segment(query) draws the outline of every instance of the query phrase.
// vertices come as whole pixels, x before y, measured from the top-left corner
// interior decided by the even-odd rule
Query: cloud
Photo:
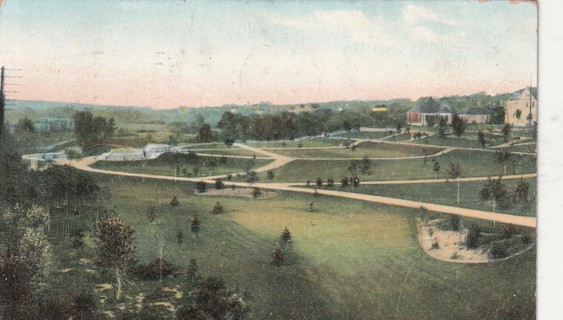
[[[434,31],[426,27],[422,26],[415,26],[410,29],[410,33],[415,37],[419,39],[424,40],[431,42],[446,42],[460,37],[464,34],[456,33],[458,34],[442,34]]]
[[[463,22],[457,20],[445,19],[435,12],[427,8],[419,6],[412,5],[408,5],[403,11],[403,21],[408,24],[416,24],[420,22],[434,22],[447,25],[455,26],[463,24]]]
[[[325,30],[329,32],[344,34],[351,42],[389,46],[393,46],[396,44],[393,38],[384,32],[385,23],[382,18],[371,18],[361,11],[357,10],[326,10],[322,11],[317,11],[311,15],[301,18],[295,18],[279,17],[272,19],[276,24],[294,29],[305,30]]]

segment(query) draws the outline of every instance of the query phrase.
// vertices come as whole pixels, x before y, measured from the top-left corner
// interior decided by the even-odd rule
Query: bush
[[[221,179],[216,179],[215,183],[215,187],[218,191],[219,190],[224,188],[224,184]]]
[[[267,170],[267,177],[269,180],[273,180],[275,177],[275,173],[274,175],[273,171],[269,170],[268,172]]]
[[[527,231],[523,233],[521,239],[524,244],[530,244],[532,242],[533,238],[531,233]]]
[[[255,186],[252,190],[252,195],[253,199],[254,199],[258,198],[261,194],[261,192],[260,188],[256,187]]]
[[[506,258],[508,255],[507,244],[502,242],[493,242],[491,246],[488,253],[489,258],[494,259],[499,259]]]
[[[451,215],[450,216],[450,222],[451,230],[455,231],[459,231],[460,227],[460,217],[457,215],[453,214]]]
[[[280,237],[286,244],[289,240],[291,240],[291,234],[287,227],[288,226],[286,226]]]
[[[432,244],[432,249],[439,249],[440,246],[439,245],[438,241],[435,239]]]
[[[170,205],[174,207],[179,205],[179,202],[176,196],[173,196],[172,200],[170,201]]]
[[[349,186],[349,182],[347,177],[342,177],[341,182],[341,187],[344,188],[345,188]]]
[[[232,179],[233,175],[232,174],[228,174],[227,176],[227,180],[230,181]]]
[[[220,214],[224,212],[224,209],[222,205],[218,202],[216,202],[216,203],[213,207],[213,211],[211,211],[215,214]]]
[[[506,226],[505,224],[503,229],[505,238],[509,238],[516,234],[517,230],[515,226],[511,224],[507,224]]]
[[[335,183],[334,179],[331,177],[330,176],[327,180],[327,186],[330,187],[334,187],[334,183]]]
[[[474,248],[478,247],[480,240],[479,242],[480,232],[480,228],[475,224],[473,224],[466,235],[465,244],[467,248]]]
[[[143,280],[155,280],[160,278],[161,274],[163,278],[176,273],[179,269],[172,264],[172,263],[164,259],[162,260],[158,257],[146,264],[147,265],[140,264],[136,267],[134,272],[136,276]]]
[[[318,187],[322,187],[323,183],[322,179],[319,177],[317,177],[316,182],[316,186]]]
[[[272,265],[277,266],[279,266],[278,267],[283,265],[285,261],[284,253],[280,246],[278,246],[280,245],[276,246],[272,254],[272,262],[271,260]]]
[[[196,187],[199,193],[202,193],[206,191],[207,185],[204,181],[199,181],[198,183],[197,181]]]

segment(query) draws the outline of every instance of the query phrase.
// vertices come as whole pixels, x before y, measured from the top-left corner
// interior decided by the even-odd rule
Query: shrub
[[[228,174],[227,176],[227,180],[230,181],[232,178],[233,177],[232,174]]]
[[[331,177],[330,176],[327,180],[327,186],[330,187],[334,187],[334,183],[335,183],[334,179]]]
[[[478,247],[479,243],[480,232],[480,228],[475,224],[473,224],[466,235],[465,244],[468,248],[474,248]]]
[[[504,258],[508,256],[507,248],[507,244],[502,242],[493,242],[491,246],[488,253],[489,258],[494,259],[500,259]]]
[[[453,214],[451,215],[450,216],[450,222],[451,230],[455,231],[459,231],[460,227],[460,217],[457,215]]]
[[[310,186],[311,181],[309,180],[306,181],[306,186]]]
[[[204,181],[199,181],[198,183],[197,181],[196,187],[199,193],[202,193],[206,191],[207,185]]]
[[[224,188],[224,184],[221,179],[216,179],[215,183],[215,187],[218,191],[219,190]]]
[[[275,177],[275,173],[274,175],[273,171],[269,170],[268,172],[267,170],[267,177],[269,180],[273,180]]]
[[[345,188],[349,186],[349,182],[347,177],[342,177],[341,182],[341,187],[344,188]]]
[[[170,201],[170,205],[175,207],[176,206],[180,205],[179,204],[179,202],[176,196],[173,196],[172,200]]]
[[[258,198],[261,194],[261,192],[260,188],[256,187],[255,186],[252,190],[252,195],[253,199],[254,199]]]
[[[216,203],[213,207],[213,211],[211,211],[215,214],[220,214],[224,212],[224,209],[222,205],[218,202],[216,202]]]
[[[74,249],[79,250],[77,249],[82,249],[84,245],[83,236],[84,236],[84,232],[80,230],[76,230],[71,233],[72,243],[73,250]]]
[[[354,187],[358,187],[360,184],[360,179],[356,176],[355,176],[351,179]]]
[[[316,186],[318,187],[322,187],[323,183],[322,179],[319,177],[317,177],[316,182]]]
[[[272,254],[272,262],[271,260],[272,265],[277,266],[279,266],[278,267],[283,265],[285,261],[284,253],[280,246],[278,244],[274,249],[274,250]]]
[[[521,239],[524,244],[530,244],[532,242],[533,238],[531,233],[527,231],[523,233]]]
[[[515,226],[511,224],[507,224],[506,226],[505,224],[503,229],[505,238],[509,238],[516,234],[517,230]]]
[[[288,226],[286,226],[280,237],[286,244],[289,240],[291,240],[291,234],[287,227]]]
[[[438,242],[435,238],[432,244],[432,249],[439,249],[439,247],[440,247]]]
[[[147,265],[139,264],[135,269],[135,275],[143,280],[154,280],[159,279],[162,274],[162,277],[166,277],[175,273],[178,271],[178,268],[176,267],[170,262],[162,258],[162,260],[158,257],[146,264]]]

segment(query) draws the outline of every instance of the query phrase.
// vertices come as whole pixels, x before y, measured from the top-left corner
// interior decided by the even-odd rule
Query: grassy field
[[[502,148],[502,150],[511,150],[514,152],[536,153],[537,153],[537,144],[526,144],[524,145],[514,145],[510,147]]]
[[[302,141],[292,141],[288,140],[282,141],[254,141],[246,142],[246,144],[252,147],[259,148],[298,148],[300,143],[304,147],[316,147],[337,146],[342,144],[346,139],[315,138],[317,139],[304,140]]]
[[[223,155],[227,156],[231,155],[238,156],[246,156],[251,157],[255,155],[258,157],[263,155],[248,150],[236,148],[230,148],[232,149],[227,149],[205,150],[196,150],[197,153],[209,154],[221,156]]]
[[[334,149],[310,149],[306,150],[298,149],[287,150],[281,149],[273,149],[272,152],[297,158],[363,158],[365,154],[370,158],[389,158],[400,157],[421,156],[436,153],[444,149],[434,148],[428,148],[414,146],[395,144],[379,143],[365,142],[358,145],[354,151],[346,148]]]
[[[424,165],[424,159],[390,160],[372,160],[371,168],[372,174],[368,176],[360,176],[360,180],[385,180],[445,178],[449,177],[447,170],[449,162],[459,162],[463,171],[461,177],[492,176],[518,174],[536,172],[536,158],[532,156],[514,156],[512,160],[507,166],[506,174],[504,172],[504,166],[497,162],[495,152],[488,152],[459,150],[450,152],[444,155],[427,159]],[[274,171],[276,177],[273,182],[304,182],[308,180],[314,181],[318,177],[325,179],[331,177],[339,181],[342,176],[350,176],[346,169],[351,165],[349,160],[296,160]],[[434,159],[440,163],[440,169],[437,176],[433,169],[433,163],[430,159]]]
[[[380,139],[384,137],[389,136],[389,131],[381,132],[376,132],[362,131],[358,132],[348,132],[342,133],[336,136],[346,138],[351,137],[349,138],[368,139]],[[394,130],[392,135],[396,133]]]
[[[175,175],[175,169],[167,163],[158,158],[153,160],[139,161],[99,161],[93,164],[92,167],[100,169],[133,173],[173,176]],[[243,159],[227,158],[226,164],[219,164],[214,168],[210,170],[204,164],[199,167],[200,169],[199,176],[221,175],[231,173],[236,173],[244,171],[246,166],[250,159]],[[192,176],[192,165],[185,164],[180,166],[180,176]],[[257,168],[265,165],[271,162],[271,160],[259,159],[255,159],[252,168]],[[204,157],[202,161],[206,161]],[[185,168],[186,173],[183,172]]]
[[[457,206],[457,183],[454,181],[446,183],[419,184],[383,185],[361,185],[356,188],[346,188],[345,191],[396,198],[447,205]],[[488,211],[492,211],[492,202],[483,203],[479,196],[479,192],[485,185],[486,181],[472,181],[470,182],[460,182],[460,207]],[[526,208],[516,205],[508,209],[501,209],[497,207],[497,212],[528,216],[536,216],[536,209],[534,205]],[[524,179],[529,185],[529,194],[532,203],[535,203],[537,186],[536,179]],[[506,186],[509,193],[513,193],[519,180],[505,180],[503,182]],[[341,190],[339,186],[330,189]]]
[[[250,319],[533,319],[535,310],[535,249],[506,261],[480,265],[453,264],[432,259],[421,250],[416,239],[415,217],[418,211],[327,197],[315,198],[301,194],[282,193],[275,199],[261,200],[195,196],[192,185],[130,178],[100,176],[100,182],[112,192],[111,207],[134,227],[138,259],[143,262],[156,258],[162,241],[164,258],[185,269],[190,259],[195,258],[203,275],[220,275],[230,285],[235,285],[242,291],[248,293],[252,311]],[[91,246],[81,250],[70,250],[62,243],[54,255],[58,268],[76,268],[72,271],[54,273],[49,284],[52,291],[68,292],[68,283],[73,283],[73,288],[89,287],[110,280],[79,269],[79,258],[93,260],[95,256]],[[281,232],[286,225],[292,233],[292,242],[286,250],[288,265],[276,267],[270,265],[271,252]],[[158,281],[129,280],[124,286],[125,296],[135,297],[140,293],[147,294],[159,289]],[[198,238],[192,236],[188,223],[196,212],[201,219],[201,231]],[[156,205],[158,216],[153,227],[149,225],[144,213],[149,205]],[[92,215],[72,216],[72,227],[94,221]],[[226,214],[214,215],[209,213],[216,200],[224,205]],[[182,278],[165,279],[161,287],[179,287]],[[58,242],[59,215],[53,222],[51,239]],[[175,235],[180,228],[186,236],[184,243],[178,245]],[[180,202],[178,208],[167,205],[173,195],[177,195]],[[317,211],[307,213],[306,209],[312,200]]]
[[[413,140],[414,144],[415,143],[444,146],[458,147],[471,148],[482,148],[480,143],[478,140],[477,134],[471,135],[466,134],[458,138],[454,136],[449,136],[442,138],[438,136],[430,136],[430,137]],[[504,143],[504,139],[503,141],[502,138],[496,139],[489,139],[487,136],[486,141],[486,147],[492,146]]]

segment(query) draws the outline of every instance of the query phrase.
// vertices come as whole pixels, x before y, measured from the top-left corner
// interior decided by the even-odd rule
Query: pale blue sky
[[[481,3],[474,1],[218,1],[188,1],[20,0],[7,0],[0,14],[0,64],[23,69],[19,99],[28,99],[106,104],[151,106],[161,108],[269,101],[275,103],[294,103],[335,100],[409,98],[431,95],[469,94],[479,91],[492,93],[516,90],[529,84],[531,75],[536,78],[537,50],[537,10],[532,4],[511,5],[506,0]]]

